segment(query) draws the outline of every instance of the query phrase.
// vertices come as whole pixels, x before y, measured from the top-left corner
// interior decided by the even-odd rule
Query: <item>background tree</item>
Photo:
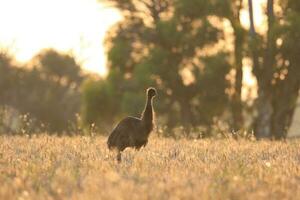
[[[244,127],[243,112],[242,91],[243,69],[243,65],[242,61],[245,55],[245,48],[244,48],[246,32],[241,23],[240,17],[240,13],[243,8],[243,0],[228,0],[208,1],[189,0],[185,1],[179,2],[186,7],[183,10],[183,15],[195,18],[201,18],[204,9],[207,15],[214,16],[219,18],[219,24],[224,24],[225,21],[228,21],[231,27],[227,27],[223,25],[222,29],[227,29],[232,28],[234,34],[228,37],[233,37],[233,44],[230,44],[228,38],[224,38],[225,42],[228,46],[233,45],[233,50],[229,49],[226,49],[227,51],[234,60],[231,65],[232,69],[235,73],[234,77],[232,77],[234,83],[232,91],[231,98],[230,102],[232,111],[232,128],[236,131]]]
[[[300,81],[299,52],[300,36],[300,6],[298,0],[267,0],[265,4],[266,33],[257,32],[254,25],[252,0],[168,0],[164,1],[156,0],[111,0],[106,2],[119,9],[124,18],[108,32],[105,43],[107,51],[109,72],[106,78],[92,77],[85,79],[80,70],[80,66],[72,56],[49,49],[41,52],[29,63],[21,66],[6,54],[0,53],[0,106],[7,106],[23,114],[29,113],[37,123],[44,123],[51,132],[65,132],[70,124],[76,121],[75,114],[81,109],[83,123],[87,126],[94,123],[101,127],[105,127],[125,114],[138,115],[144,106],[144,92],[147,87],[153,86],[159,89],[155,109],[159,117],[158,123],[172,127],[183,126],[188,129],[192,127],[205,127],[212,130],[212,124],[220,118],[230,124],[233,131],[245,128],[244,118],[248,121],[254,120],[253,129],[257,138],[285,138],[292,119],[299,93]],[[258,96],[252,108],[253,116],[243,116],[246,106],[242,101],[243,59],[252,58],[253,72],[257,80]],[[250,28],[248,38],[245,29],[241,26],[240,14],[247,1],[249,6]]]
[[[106,41],[108,51],[109,73],[106,86],[115,91],[112,97],[108,97],[107,93],[102,93],[104,99],[116,99],[121,103],[117,113],[120,117],[124,112],[135,114],[140,113],[144,100],[144,90],[149,86],[154,86],[159,89],[159,105],[156,110],[169,127],[181,125],[187,127],[213,124],[213,119],[222,115],[228,102],[228,95],[224,92],[229,85],[226,76],[229,71],[228,54],[220,50],[216,52],[212,51],[217,47],[219,40],[223,38],[223,33],[212,21],[207,10],[211,9],[211,5],[206,1],[199,1],[197,7],[184,1],[121,1],[115,0],[110,2],[122,12],[124,19],[109,32]],[[189,8],[191,13],[197,13],[197,15],[183,15]],[[101,80],[99,84],[105,84]],[[103,113],[102,118],[107,117]]]
[[[28,66],[24,67],[14,67],[11,60],[2,56],[0,60],[0,72],[1,104],[12,107],[17,110],[21,114],[29,114],[29,116],[35,119],[37,125],[44,124],[46,130],[52,132],[62,132],[67,130],[71,124],[76,122],[76,113],[79,113],[80,103],[80,95],[79,90],[83,77],[79,65],[72,56],[59,53],[53,50],[44,50],[34,58]]]
[[[4,52],[0,52],[0,98],[0,103],[2,104],[8,100],[9,96],[8,91],[12,88],[13,84],[13,79],[11,78],[15,76],[14,73],[15,73],[12,66],[12,61],[11,57]]]
[[[251,38],[251,44],[254,72],[258,82],[258,97],[256,106],[257,114],[255,122],[254,132],[258,138],[269,138],[273,137],[277,139],[285,138],[296,106],[296,102],[298,97],[300,84],[300,71],[298,55],[299,49],[300,34],[299,23],[300,5],[298,1],[290,0],[283,0],[276,4],[280,8],[276,14],[274,12],[274,6],[275,4],[273,0],[267,0],[267,9],[268,29],[266,35],[260,37],[255,31],[253,17],[252,1],[249,0],[249,9],[251,24],[250,34]]]

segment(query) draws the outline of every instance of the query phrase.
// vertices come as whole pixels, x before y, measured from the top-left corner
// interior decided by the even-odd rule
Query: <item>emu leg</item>
[[[122,152],[118,151],[117,156],[117,160],[120,164],[121,160],[121,153]]]

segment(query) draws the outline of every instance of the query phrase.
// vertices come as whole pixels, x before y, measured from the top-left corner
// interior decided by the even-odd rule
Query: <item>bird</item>
[[[107,143],[109,150],[117,149],[117,161],[121,163],[121,152],[128,147],[134,148],[138,150],[142,147],[146,146],[148,142],[148,138],[152,130],[154,125],[153,120],[153,98],[157,95],[156,88],[151,87],[146,90],[146,103],[143,111],[140,118],[129,116],[121,120],[115,127],[110,134],[108,138]]]

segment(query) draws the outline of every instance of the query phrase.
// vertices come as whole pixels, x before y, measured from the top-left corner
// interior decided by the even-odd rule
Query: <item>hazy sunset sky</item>
[[[95,0],[4,0],[0,0],[0,48],[8,48],[12,54],[16,55],[17,60],[21,62],[25,62],[29,60],[42,49],[47,48],[53,48],[62,51],[72,51],[77,58],[84,63],[83,65],[86,70],[101,74],[105,74],[105,57],[103,45],[103,41],[106,31],[121,18],[120,14],[114,9],[106,7]],[[262,21],[262,17],[260,5],[264,0],[254,0],[254,5],[256,21],[258,26]],[[246,10],[241,15],[244,24],[247,24],[248,14]]]
[[[43,48],[52,48],[64,51],[72,51],[79,60],[82,61],[85,69],[102,74],[105,73],[105,61],[103,45],[103,41],[105,33],[108,29],[121,18],[120,14],[115,10],[104,6],[95,0],[27,0],[23,1],[17,0],[0,0],[0,48],[12,48],[11,53],[15,54],[18,61],[24,62],[29,60]]]

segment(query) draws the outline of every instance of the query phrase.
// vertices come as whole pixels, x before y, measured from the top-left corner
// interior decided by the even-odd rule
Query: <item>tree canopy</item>
[[[21,115],[28,115],[34,119],[35,123],[34,127],[39,127],[42,125],[44,130],[47,131],[60,133],[67,130],[72,123],[76,123],[76,113],[79,113],[80,103],[80,94],[79,90],[83,77],[80,66],[71,55],[62,54],[54,50],[50,49],[43,51],[33,58],[31,62],[22,67],[18,66],[11,57],[5,54],[1,54],[0,61],[0,97],[1,95],[0,105],[14,108]],[[8,132],[13,131],[8,129]]]
[[[104,107],[92,121],[103,122],[107,119],[114,119],[123,116],[126,112],[137,116],[143,104],[143,92],[147,86],[156,86],[159,90],[160,98],[156,109],[161,122],[171,127],[182,126],[186,127],[205,126],[209,129],[216,119],[224,119],[234,131],[246,129],[253,129],[257,137],[284,138],[291,123],[299,91],[299,58],[298,54],[299,34],[299,6],[296,0],[266,1],[267,32],[262,34],[257,33],[254,27],[252,1],[237,0],[233,1],[176,0],[160,1],[156,0],[134,1],[111,0],[109,4],[119,9],[123,16],[123,20],[113,27],[107,35],[106,44],[107,49],[109,74],[106,81],[91,82],[106,92],[97,92],[97,99],[104,99],[105,104],[115,108],[112,113],[106,114]],[[252,59],[252,69],[258,84],[258,97],[254,104],[248,105],[242,101],[243,59]],[[249,7],[250,30],[246,30],[241,23],[240,13]],[[225,22],[229,22],[232,33],[228,39],[227,35]],[[249,122],[249,113],[251,124],[247,127],[244,121],[245,116]],[[93,99],[85,98],[87,106]],[[273,6],[277,8],[276,13]]]

